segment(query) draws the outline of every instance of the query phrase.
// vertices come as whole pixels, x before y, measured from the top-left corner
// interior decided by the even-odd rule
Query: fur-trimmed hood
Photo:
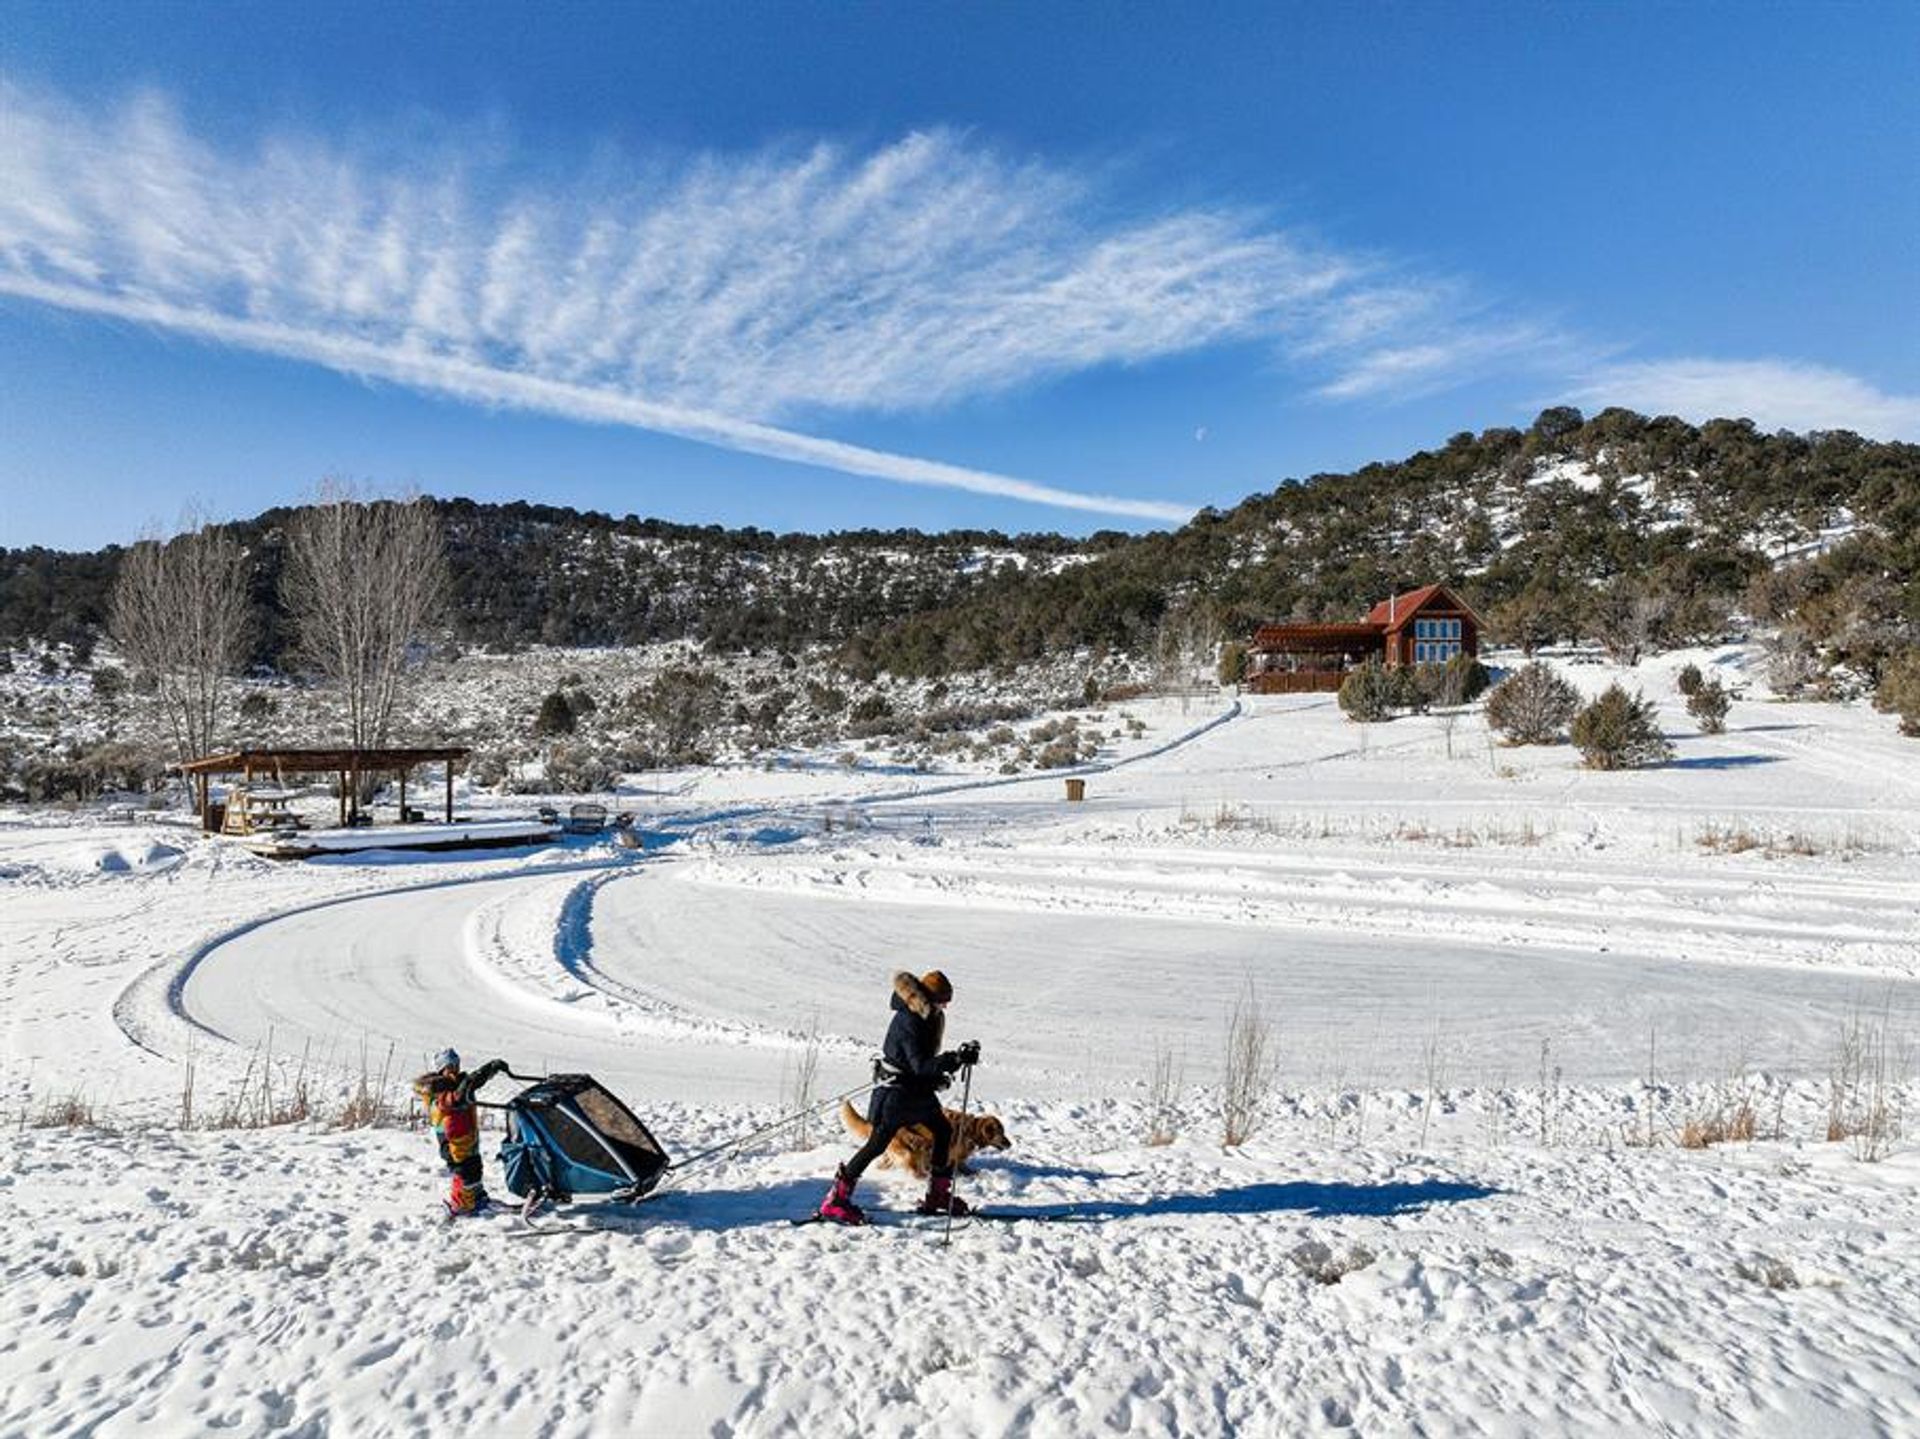
[[[938,1050],[943,1037],[945,1015],[937,1006],[932,994],[913,973],[902,971],[896,973],[893,979],[893,994],[891,1005],[896,1010],[905,1010],[927,1025],[927,1043],[930,1050]]]

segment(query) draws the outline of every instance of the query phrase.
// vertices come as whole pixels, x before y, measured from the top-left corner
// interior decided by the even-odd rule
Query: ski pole
[[[970,1090],[973,1065],[969,1063],[965,1067],[963,1079],[963,1099],[960,1129],[964,1130],[970,1106]],[[943,1247],[950,1247],[953,1210],[952,1184],[950,1182],[946,1210],[945,1227],[943,1233]],[[957,1182],[959,1167],[956,1163],[953,1169],[952,1181]]]
[[[852,1099],[876,1087],[874,1081],[863,1085],[817,1103],[795,1113],[783,1117],[749,1133],[703,1151],[673,1165],[672,1169],[682,1172],[703,1162],[745,1145],[760,1137],[793,1123],[799,1119],[846,1100]]]

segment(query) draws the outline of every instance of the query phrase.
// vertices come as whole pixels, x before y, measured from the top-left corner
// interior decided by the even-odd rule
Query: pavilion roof
[[[420,764],[463,761],[472,753],[469,747],[440,746],[436,747],[368,748],[250,748],[208,755],[181,763],[177,769],[184,774],[221,774],[254,771],[330,772],[339,771],[375,772],[404,770]]]
[[[1255,652],[1339,650],[1376,647],[1381,644],[1383,632],[1380,626],[1368,623],[1292,623],[1261,626],[1255,633],[1251,647]]]

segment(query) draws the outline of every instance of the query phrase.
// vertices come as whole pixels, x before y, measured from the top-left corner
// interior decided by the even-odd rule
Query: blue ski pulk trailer
[[[661,1145],[625,1104],[587,1074],[560,1074],[539,1078],[503,1105],[507,1130],[497,1155],[508,1190],[532,1208],[546,1202],[563,1203],[580,1194],[607,1194],[620,1201],[637,1202],[655,1187],[671,1162]]]

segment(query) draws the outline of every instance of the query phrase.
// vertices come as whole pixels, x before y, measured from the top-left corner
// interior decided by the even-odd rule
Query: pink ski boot
[[[917,1210],[919,1214],[964,1216],[972,1213],[971,1206],[965,1201],[952,1194],[952,1175],[936,1175],[931,1177],[928,1190]]]
[[[847,1225],[864,1225],[868,1218],[852,1198],[855,1181],[849,1179],[844,1166],[837,1170],[835,1180],[829,1193],[819,1206],[818,1215],[822,1220]]]

